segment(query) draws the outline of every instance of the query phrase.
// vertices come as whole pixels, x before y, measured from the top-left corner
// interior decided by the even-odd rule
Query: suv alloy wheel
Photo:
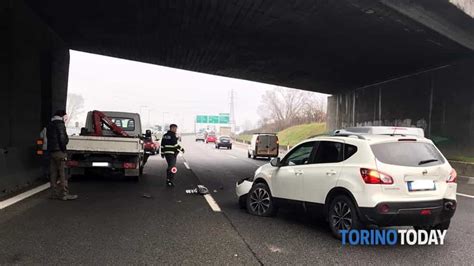
[[[272,216],[276,213],[276,209],[274,203],[270,190],[266,184],[262,183],[258,183],[253,186],[249,193],[247,197],[247,209],[249,213],[253,215],[267,217]]]
[[[329,226],[333,234],[336,238],[341,239],[341,235],[339,231],[342,230],[360,229],[360,224],[356,208],[352,202],[352,200],[346,196],[341,195],[335,197],[331,202],[328,213],[328,218]]]

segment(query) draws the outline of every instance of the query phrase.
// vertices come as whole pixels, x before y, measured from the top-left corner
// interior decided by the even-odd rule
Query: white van
[[[248,148],[248,158],[256,159],[258,157],[267,157],[269,158],[274,157],[278,157],[279,151],[279,144],[278,135],[271,133],[255,133],[252,138],[251,143]]]

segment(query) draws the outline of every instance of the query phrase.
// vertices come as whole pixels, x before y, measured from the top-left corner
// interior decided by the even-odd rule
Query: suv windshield
[[[440,153],[433,144],[420,142],[391,142],[389,143],[384,143],[371,145],[371,148],[377,159],[383,163],[395,165],[415,167],[419,167],[439,165],[445,163],[443,156]]]

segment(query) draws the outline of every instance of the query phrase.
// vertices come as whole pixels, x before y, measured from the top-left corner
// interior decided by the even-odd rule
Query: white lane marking
[[[466,176],[459,176],[459,177],[468,179],[467,184],[474,184],[474,177]]]
[[[213,211],[216,212],[221,212],[221,210],[217,203],[214,199],[210,194],[206,194],[205,196],[204,194],[204,197]]]
[[[229,157],[236,159],[238,159],[238,157],[233,155],[228,154]]]
[[[188,163],[186,162],[184,162],[185,167],[189,170],[191,169]]]
[[[456,193],[457,195],[465,197],[472,198],[474,199],[474,196],[473,195],[469,195],[461,193]]]
[[[31,196],[47,189],[50,187],[50,183],[46,183],[42,185],[25,192],[13,197],[0,202],[0,209],[3,209],[12,205]]]

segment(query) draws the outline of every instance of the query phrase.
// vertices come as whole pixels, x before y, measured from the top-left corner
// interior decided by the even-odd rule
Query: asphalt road
[[[158,156],[152,157],[147,165],[143,179],[138,183],[115,177],[104,178],[88,177],[71,183],[71,189],[81,197],[77,201],[65,202],[47,199],[47,191],[0,211],[0,264],[232,264],[421,264],[468,265],[474,263],[474,199],[458,196],[458,209],[452,221],[444,246],[386,246],[356,247],[342,246],[340,241],[333,238],[324,223],[295,210],[280,210],[276,217],[262,218],[249,215],[238,207],[235,192],[235,182],[242,177],[251,176],[257,167],[269,161],[248,159],[245,150],[236,145],[233,150],[215,150],[212,144],[196,143],[185,137],[183,144],[187,153],[178,160],[178,171],[175,188],[166,188],[164,183],[165,173],[165,162]],[[186,194],[185,189],[193,188],[198,184],[204,184],[223,212],[214,212],[201,195]],[[459,185],[462,191],[471,192],[473,184],[464,179]]]

